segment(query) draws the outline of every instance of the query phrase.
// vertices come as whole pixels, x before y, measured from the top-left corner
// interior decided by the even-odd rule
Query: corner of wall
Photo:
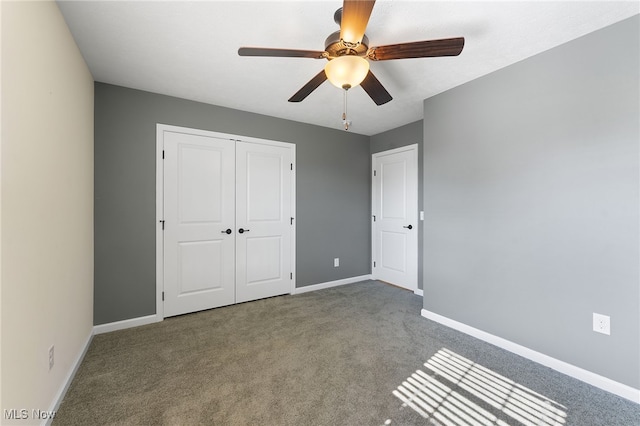
[[[1,150],[0,213],[1,312],[1,382],[0,415],[4,424],[46,421],[56,405],[89,344],[92,333],[93,289],[93,79],[55,1],[40,2],[1,2],[2,80]]]

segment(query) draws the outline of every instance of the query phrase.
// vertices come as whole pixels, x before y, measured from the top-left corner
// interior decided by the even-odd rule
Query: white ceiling
[[[301,103],[290,103],[286,100],[324,67],[325,59],[239,57],[236,50],[241,46],[324,50],[324,39],[339,28],[333,21],[333,14],[342,4],[341,0],[305,1],[65,1],[57,0],[60,8],[95,80],[102,82],[313,124],[338,129],[342,128],[342,91],[326,81]],[[466,39],[463,52],[457,57],[411,59],[373,62],[370,69],[395,99],[382,106],[376,106],[361,88],[353,88],[348,95],[348,111],[354,133],[372,135],[421,119],[424,99],[636,14],[640,12],[640,2],[584,1],[557,2],[523,1],[421,1],[377,0],[366,31],[371,46],[462,36]]]

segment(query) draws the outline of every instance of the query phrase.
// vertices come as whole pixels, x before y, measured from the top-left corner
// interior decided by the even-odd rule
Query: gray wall
[[[418,144],[420,154],[423,143],[423,120],[419,120],[391,130],[371,136],[370,141],[370,153],[373,154],[413,144]]]
[[[160,123],[295,143],[297,159],[297,287],[370,274],[370,170],[369,137],[170,97],[96,82],[95,87],[95,268],[94,321],[95,325],[155,314],[155,166],[156,123]],[[333,268],[333,257],[340,257],[340,268]]]
[[[418,211],[423,210],[423,162],[420,160],[423,155],[423,121],[421,120],[375,135],[370,137],[370,152],[373,154],[413,144],[418,144]],[[418,261],[418,288],[423,290],[423,266],[422,262]],[[418,259],[421,259],[423,255],[423,239],[418,237]],[[423,222],[419,220],[417,229],[418,235],[422,235],[422,228]]]
[[[633,387],[640,388],[639,191],[639,16],[606,28],[424,101],[424,197],[426,214],[424,236],[424,308],[428,310]],[[592,312],[611,315],[611,336],[592,332]]]

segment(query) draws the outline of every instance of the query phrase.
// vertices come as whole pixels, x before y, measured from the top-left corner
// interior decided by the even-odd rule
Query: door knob
[[[410,230],[414,227],[410,224],[411,225],[405,226],[402,227],[405,228],[406,228]]]
[[[221,231],[221,233],[231,234],[232,232],[232,230],[230,229],[228,229],[224,231]]]
[[[245,229],[241,228],[237,231],[241,234],[245,232],[249,232],[251,230],[247,229]]]

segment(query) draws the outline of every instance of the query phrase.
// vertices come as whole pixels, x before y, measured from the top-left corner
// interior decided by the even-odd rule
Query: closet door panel
[[[243,142],[236,143],[236,225],[238,229],[236,241],[236,302],[242,302],[289,293],[291,289],[291,183],[292,175],[291,166],[292,160],[291,149],[285,147]]]
[[[232,304],[235,300],[235,234],[226,234],[226,229],[233,229],[235,218],[235,195],[234,186],[235,178],[234,153],[235,147],[233,141],[181,133],[165,132],[164,141],[165,156],[164,165],[164,206],[165,220],[164,243],[164,317],[171,316]]]

